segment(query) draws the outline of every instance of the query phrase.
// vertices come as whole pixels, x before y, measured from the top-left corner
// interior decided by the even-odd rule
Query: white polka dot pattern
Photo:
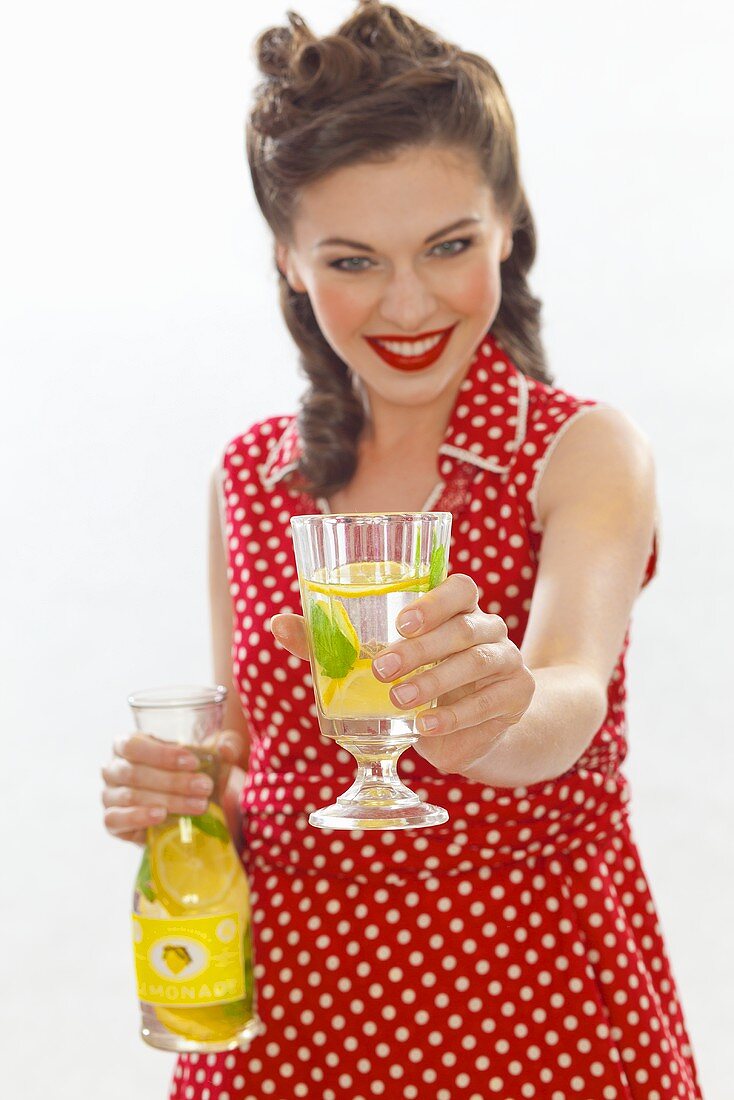
[[[230,443],[223,460],[222,485],[235,623],[232,664],[252,733],[250,766],[242,796],[246,868],[251,880],[259,1012],[268,1031],[247,1053],[178,1057],[169,1100],[286,1100],[302,1096],[321,1100],[537,1098],[541,1100],[700,1097],[692,1055],[656,914],[628,823],[626,782],[619,769],[626,752],[624,645],[608,688],[609,710],[592,743],[573,769],[555,781],[510,790],[490,787],[439,772],[410,750],[400,766],[420,796],[448,807],[451,821],[437,828],[372,834],[311,829],[307,815],[345,789],[353,775],[353,758],[319,734],[309,667],[276,645],[268,628],[273,613],[301,610],[289,525],[290,516],[318,512],[320,503],[288,486],[300,452],[295,416],[262,420]],[[596,404],[523,376],[490,336],[478,348],[459,392],[437,459],[437,485],[430,507],[453,512],[450,570],[475,577],[483,610],[502,615],[519,646],[528,618],[542,537],[532,498],[548,452],[569,420]],[[657,547],[653,547],[644,582],[654,574]]]

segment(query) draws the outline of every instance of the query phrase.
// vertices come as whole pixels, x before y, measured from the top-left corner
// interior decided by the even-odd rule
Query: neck
[[[384,401],[371,390],[366,391],[365,406],[367,417],[366,427],[360,443],[361,449],[375,460],[393,461],[400,456],[413,458],[427,452],[433,454],[441,444],[465,371],[430,403],[414,406],[400,406]]]

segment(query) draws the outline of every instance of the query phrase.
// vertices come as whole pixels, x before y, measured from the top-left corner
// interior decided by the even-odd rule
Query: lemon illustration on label
[[[178,945],[166,945],[162,951],[163,958],[170,971],[175,974],[179,973],[192,962],[191,956],[184,946]]]

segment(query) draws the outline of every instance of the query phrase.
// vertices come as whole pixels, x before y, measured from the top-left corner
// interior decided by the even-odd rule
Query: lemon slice
[[[348,680],[350,685],[359,677],[367,676],[374,681],[375,679],[371,669],[372,657],[357,658],[352,670],[345,677],[330,679],[324,676],[321,682],[325,685],[322,691],[322,701],[325,709],[329,707],[337,691],[345,686]]]
[[[405,716],[408,712],[392,703],[388,693],[393,686],[402,682],[415,673],[408,673],[388,683],[380,681],[376,678],[372,670],[372,657],[358,659],[345,677],[330,679],[324,676],[319,683],[323,707],[329,718]]]
[[[181,1009],[156,1005],[153,1010],[159,1021],[170,1031],[195,1042],[215,1042],[229,1039],[238,1033],[253,1015],[246,999],[227,1004]]]
[[[305,583],[309,590],[325,594],[354,597],[383,595],[395,591],[408,591],[417,590],[428,585],[429,575],[417,576],[410,566],[389,560],[346,563],[332,568],[324,567],[316,571],[313,578]]]
[[[238,856],[233,845],[196,828],[187,817],[180,817],[167,824],[153,834],[150,853],[151,877],[157,895],[171,915],[180,915],[194,909],[203,910],[221,903],[233,890],[239,870]],[[224,822],[224,816],[220,807],[210,803],[210,813]]]
[[[391,583],[410,578],[410,568],[394,561],[388,560],[381,561],[363,561],[346,563],[332,569],[328,578],[329,582],[339,584],[378,584]]]
[[[335,685],[342,687],[341,700],[341,708],[357,714],[371,714],[380,713],[389,706],[391,711],[395,709],[389,702],[388,693],[391,685],[382,683],[375,678],[371,666],[372,662],[369,658],[363,661],[359,661],[355,668],[344,681],[334,681]]]

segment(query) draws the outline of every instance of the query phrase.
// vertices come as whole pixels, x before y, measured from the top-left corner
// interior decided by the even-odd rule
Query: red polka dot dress
[[[268,628],[272,614],[302,611],[289,524],[291,516],[329,511],[328,504],[288,488],[299,445],[294,415],[260,420],[227,447],[222,466],[222,496],[235,620],[233,670],[252,733],[250,765],[242,795],[245,867],[251,882],[258,1010],[267,1030],[247,1052],[178,1057],[169,1100],[374,1100],[523,1100],[664,1100],[701,1097],[686,1029],[649,887],[630,831],[627,783],[620,769],[626,753],[625,672],[626,637],[608,688],[608,711],[591,744],[572,769],[556,779],[522,788],[495,788],[434,769],[411,749],[401,757],[401,772],[422,798],[449,809],[450,821],[436,828],[381,832],[320,830],[308,826],[308,814],[346,789],[355,774],[353,757],[319,733],[309,665],[279,647]],[[535,509],[539,478],[557,440],[570,424],[599,404],[525,377],[489,335],[469,365],[437,456],[437,484],[422,509],[452,511],[451,571],[469,573],[478,583],[481,609],[501,615],[518,647],[526,627],[543,534]],[[654,574],[657,548],[654,542],[642,586]]]

